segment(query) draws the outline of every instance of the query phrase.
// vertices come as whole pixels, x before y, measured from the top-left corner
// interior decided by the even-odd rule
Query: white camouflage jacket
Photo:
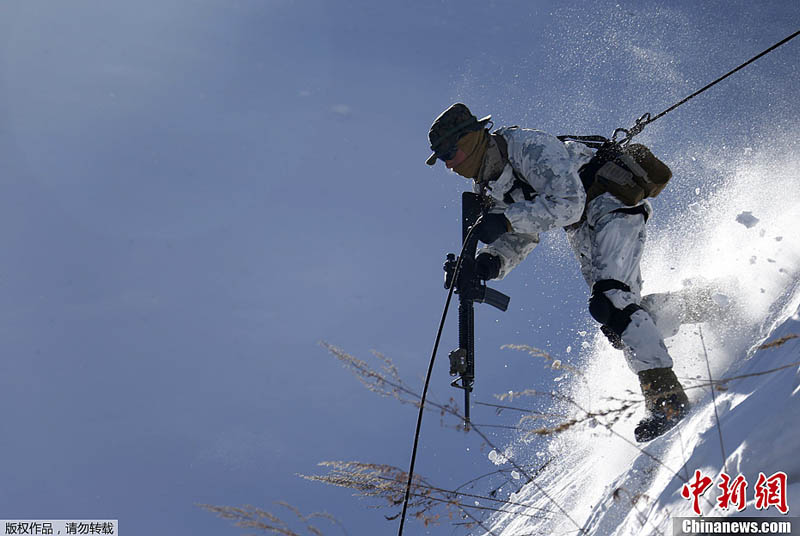
[[[541,131],[516,127],[508,127],[494,131],[507,141],[508,162],[497,180],[490,183],[485,193],[497,201],[493,212],[503,212],[514,229],[502,235],[494,242],[478,251],[494,254],[503,261],[498,279],[502,279],[534,249],[539,241],[539,233],[567,226],[579,221],[585,208],[586,195],[577,170],[593,156],[592,151],[584,145],[576,142],[562,142],[554,136]],[[536,190],[532,200],[526,200],[519,188],[514,188],[514,169]],[[504,198],[509,191],[514,202],[506,205]],[[475,184],[476,191],[480,191],[480,186]]]

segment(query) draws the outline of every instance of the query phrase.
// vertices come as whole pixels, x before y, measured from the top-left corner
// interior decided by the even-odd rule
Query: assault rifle
[[[449,253],[444,265],[445,275],[445,288],[449,289],[454,285],[454,290],[459,296],[459,311],[458,315],[459,333],[459,348],[449,353],[450,365],[450,376],[458,376],[451,382],[451,386],[464,390],[465,396],[464,425],[467,430],[470,424],[470,409],[469,396],[472,391],[475,377],[474,362],[474,303],[486,303],[502,311],[506,311],[510,300],[509,296],[488,287],[475,273],[475,258],[478,242],[477,233],[470,233],[471,228],[478,220],[484,208],[483,196],[465,191],[462,195],[462,250],[460,264],[455,254]]]

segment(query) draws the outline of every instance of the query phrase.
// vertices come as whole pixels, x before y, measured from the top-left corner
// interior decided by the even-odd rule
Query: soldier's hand
[[[500,213],[489,213],[484,215],[475,232],[476,232],[479,240],[486,244],[490,244],[497,240],[501,235],[511,230],[511,224],[504,215]]]
[[[477,255],[475,262],[475,271],[477,276],[483,280],[489,280],[498,278],[501,266],[501,261],[499,257],[489,253],[485,252]]]

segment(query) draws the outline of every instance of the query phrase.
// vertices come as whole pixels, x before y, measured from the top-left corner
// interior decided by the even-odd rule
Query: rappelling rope
[[[674,105],[648,120],[648,123],[652,122],[656,120],[696,96],[748,65],[763,56],[794,38],[800,35],[800,30],[796,31],[796,32],[770,47],[739,66],[690,95]]]
[[[658,114],[652,117],[647,113],[637,119],[635,125],[629,129],[616,129],[611,139],[615,141],[618,133],[626,134],[620,143],[625,146],[632,138],[643,130],[645,126],[655,121],[698,95],[767,54],[800,35],[800,29],[792,34],[753,57],[727,73],[720,77]]]
[[[449,307],[459,274],[465,249],[474,231],[482,220],[484,215],[480,215],[469,229],[461,248],[444,308],[439,325],[435,340],[419,405],[419,409],[413,445],[412,453],[406,486],[398,536],[402,536],[408,505],[418,447],[421,425],[426,397],[441,336]]]
[[[719,436],[720,446],[722,458],[722,470],[727,472],[727,458],[720,421],[716,400],[715,393],[716,387],[713,381],[709,358],[703,334],[702,327],[698,326],[698,331],[706,362],[712,400],[714,408],[714,413]]]

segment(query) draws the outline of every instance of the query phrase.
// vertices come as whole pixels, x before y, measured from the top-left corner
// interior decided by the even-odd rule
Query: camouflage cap
[[[447,149],[455,145],[459,138],[469,132],[482,129],[490,120],[490,115],[478,120],[463,103],[455,103],[437,117],[430,128],[429,139],[433,153],[425,162],[429,165],[435,165],[437,154],[443,149]]]

